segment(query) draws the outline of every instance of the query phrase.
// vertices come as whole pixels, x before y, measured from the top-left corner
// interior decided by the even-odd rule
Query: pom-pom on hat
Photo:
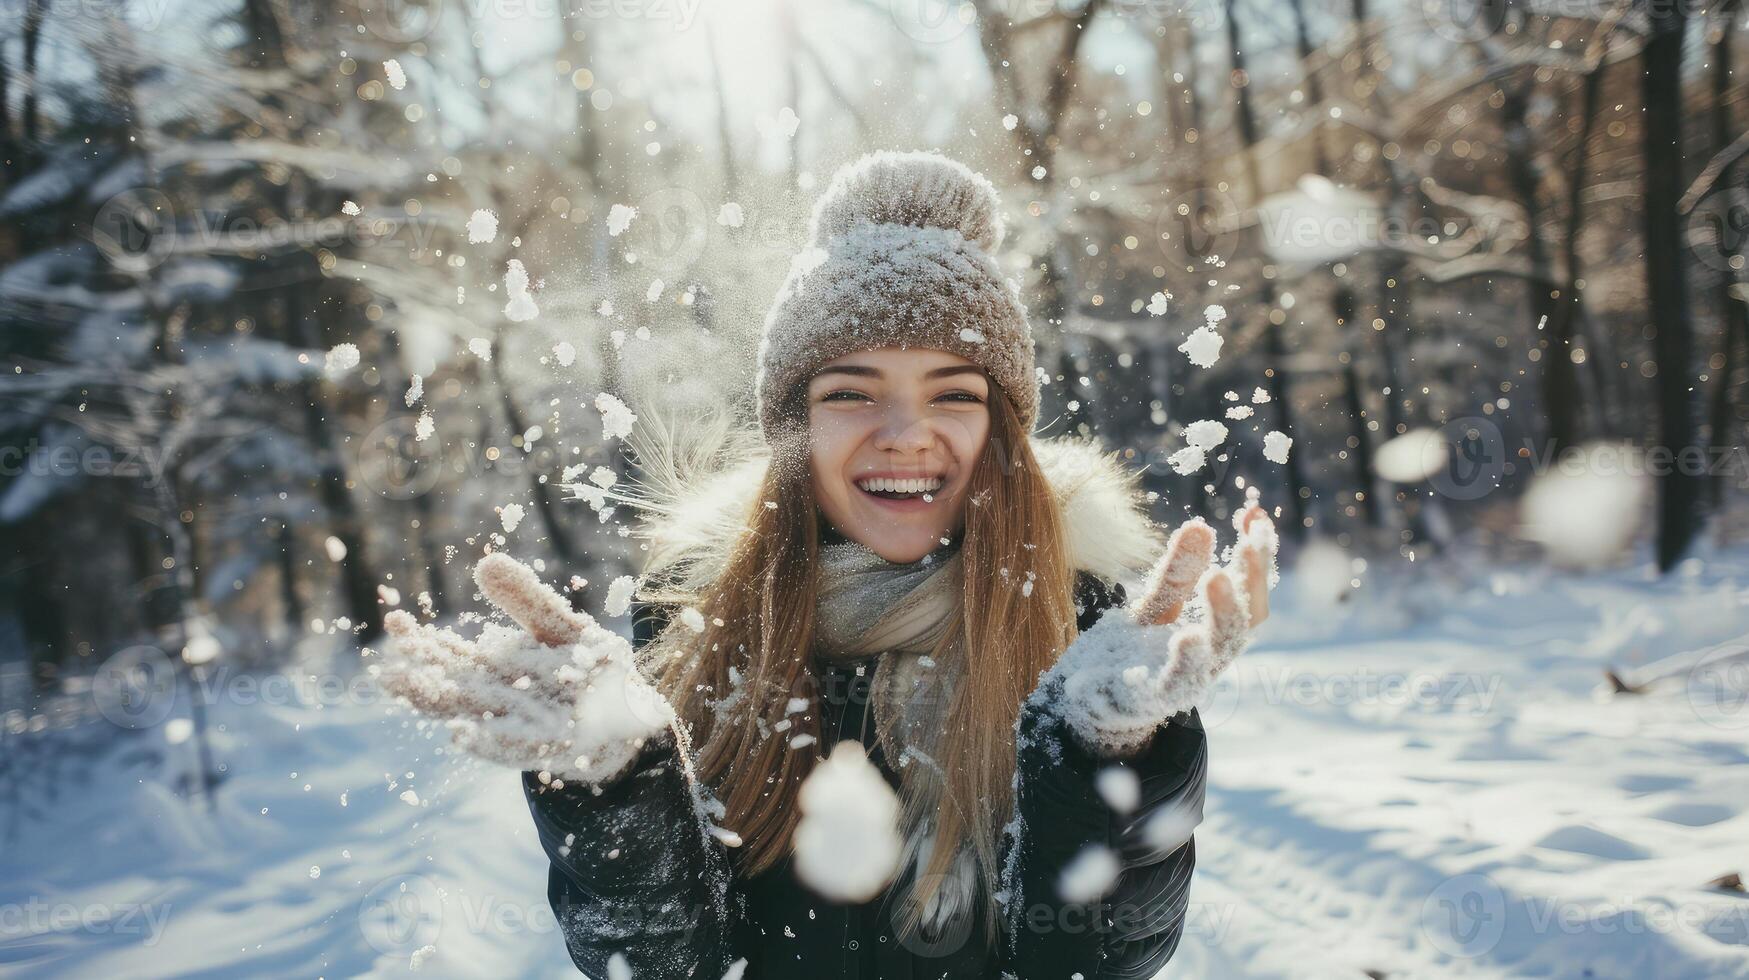
[[[762,327],[755,392],[761,425],[768,439],[783,426],[782,404],[826,362],[851,352],[883,347],[935,348],[958,354],[984,367],[1010,400],[1028,432],[1036,421],[1039,396],[1031,329],[1016,286],[1001,274],[992,256],[1006,235],[997,193],[988,179],[940,153],[879,151],[840,168],[812,209],[809,246],[797,254]]]

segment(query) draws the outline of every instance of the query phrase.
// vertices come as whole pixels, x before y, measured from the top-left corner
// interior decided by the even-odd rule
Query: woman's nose
[[[935,435],[928,418],[916,413],[900,411],[890,414],[883,425],[877,440],[877,448],[903,452],[919,452],[929,449],[935,443]]]

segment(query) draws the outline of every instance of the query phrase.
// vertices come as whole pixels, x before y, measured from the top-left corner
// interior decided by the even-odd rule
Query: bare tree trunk
[[[1709,415],[1708,440],[1715,453],[1727,452],[1733,444],[1732,398],[1738,366],[1737,349],[1740,340],[1749,341],[1749,316],[1744,299],[1735,294],[1743,285],[1742,277],[1727,264],[1720,281],[1717,301],[1721,310],[1720,345],[1723,362],[1714,380]],[[1735,127],[1729,100],[1733,77],[1732,30],[1739,4],[1736,0],[1726,0],[1719,9],[1720,33],[1713,46],[1713,72],[1712,115],[1714,152],[1723,151],[1735,138]],[[1725,506],[1731,467],[1720,467],[1711,484],[1711,504],[1716,512]],[[1720,184],[1728,187],[1727,214],[1737,214],[1743,192],[1735,179],[1734,166],[1720,176]],[[1721,221],[1718,230],[1720,249],[1730,248],[1737,256],[1735,230]]]
[[[1578,445],[1581,435],[1579,420],[1579,391],[1570,337],[1550,335],[1549,326],[1571,325],[1571,319],[1562,315],[1563,306],[1553,294],[1554,277],[1544,230],[1539,192],[1541,182],[1534,150],[1537,141],[1526,120],[1532,81],[1524,80],[1507,89],[1503,110],[1508,178],[1523,209],[1528,227],[1526,243],[1530,268],[1524,287],[1529,291],[1531,314],[1542,337],[1542,398],[1552,459]]]
[[[1606,363],[1600,337],[1583,335],[1579,326],[1582,321],[1583,307],[1580,283],[1583,267],[1578,245],[1584,218],[1584,193],[1590,168],[1590,143],[1594,132],[1604,67],[1601,60],[1584,77],[1581,88],[1579,111],[1582,122],[1568,181],[1567,220],[1563,245],[1564,280],[1559,310],[1551,324],[1553,337],[1570,347],[1578,345],[1588,349],[1593,385],[1589,414],[1594,432],[1607,431],[1607,382],[1602,365]]]
[[[1643,114],[1644,214],[1645,258],[1659,406],[1658,446],[1675,461],[1658,481],[1657,555],[1660,568],[1668,571],[1682,558],[1699,527],[1704,488],[1702,474],[1683,462],[1701,449],[1695,415],[1692,322],[1682,224],[1677,205],[1683,190],[1681,58],[1687,23],[1687,5],[1649,3],[1650,32],[1642,53],[1641,93]]]
[[[574,568],[578,553],[564,527],[560,522],[552,495],[552,481],[542,481],[540,473],[529,472],[530,488],[536,508],[555,556],[564,568]],[[492,341],[491,356],[486,360],[511,433],[519,435],[527,431],[526,421],[515,401],[502,368],[502,330]]]

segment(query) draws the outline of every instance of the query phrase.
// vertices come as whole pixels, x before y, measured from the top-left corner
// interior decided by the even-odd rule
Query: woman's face
[[[941,350],[882,348],[851,353],[825,363],[808,384],[809,439],[813,489],[823,516],[844,536],[864,545],[890,561],[909,563],[920,559],[961,527],[967,485],[990,432],[989,398],[997,396],[983,371],[968,359]]]

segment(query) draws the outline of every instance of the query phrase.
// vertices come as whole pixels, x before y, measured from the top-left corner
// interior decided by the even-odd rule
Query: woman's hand
[[[1140,595],[1127,609],[1137,625],[1160,626],[1175,623],[1194,590],[1201,593],[1206,620],[1180,629],[1171,639],[1171,658],[1161,682],[1170,685],[1175,679],[1211,681],[1249,644],[1251,633],[1267,618],[1271,575],[1280,539],[1254,488],[1246,504],[1232,519],[1239,540],[1228,565],[1212,569],[1216,541],[1213,529],[1199,519],[1184,523],[1172,534],[1165,553],[1154,566]]]
[[[540,771],[544,780],[607,781],[625,769],[646,739],[665,728],[672,716],[667,703],[636,673],[630,644],[583,613],[576,612],[531,569],[506,555],[493,553],[479,562],[473,575],[484,596],[520,628],[488,624],[477,641],[468,641],[450,629],[418,624],[409,613],[396,609],[384,621],[397,654],[374,671],[386,688],[420,712],[447,725],[457,746],[478,757],[517,769]]]
[[[1164,720],[1195,705],[1218,676],[1248,645],[1252,631],[1267,617],[1273,567],[1280,539],[1253,489],[1246,506],[1233,518],[1238,541],[1226,566],[1215,566],[1216,534],[1200,519],[1189,520],[1171,535],[1166,550],[1153,567],[1136,599],[1121,610],[1112,609],[1073,642],[1052,670],[1062,680],[1061,714],[1086,743],[1123,754],[1144,744]]]

